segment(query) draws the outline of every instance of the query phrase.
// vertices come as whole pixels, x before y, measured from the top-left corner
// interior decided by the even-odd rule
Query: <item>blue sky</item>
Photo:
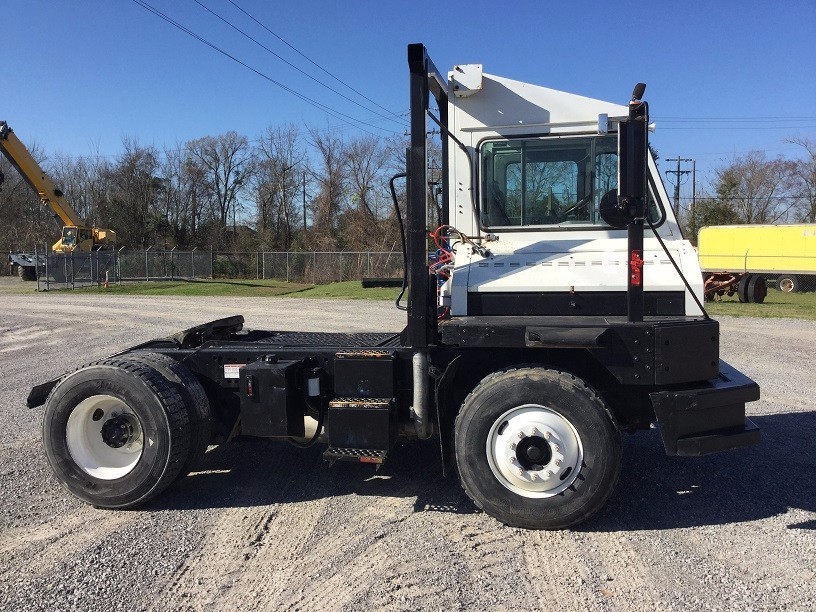
[[[703,183],[717,165],[754,148],[793,157],[798,149],[782,141],[791,135],[816,139],[816,80],[813,69],[816,4],[815,0],[672,2],[514,2],[338,1],[308,0],[282,3],[257,0],[233,0],[239,6],[320,65],[389,111],[400,113],[408,110],[406,44],[424,41],[439,70],[446,71],[455,63],[482,63],[486,72],[624,104],[635,82],[644,80],[657,132],[651,139],[663,158],[679,156],[698,159],[698,180]],[[125,135],[159,147],[233,129],[254,138],[269,124],[306,123],[354,135],[360,132],[222,56],[129,0],[27,0],[7,3],[4,12],[0,114],[27,144],[38,143],[50,153],[117,155]],[[385,135],[405,128],[345,100],[303,76],[214,17],[193,0],[143,0],[275,80],[331,108],[383,129],[364,128]],[[198,0],[289,61],[381,114],[388,114],[331,79],[240,12],[227,0]]]

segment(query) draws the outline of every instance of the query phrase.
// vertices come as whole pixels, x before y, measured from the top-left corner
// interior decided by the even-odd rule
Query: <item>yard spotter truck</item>
[[[694,251],[682,237],[647,145],[648,108],[640,85],[628,106],[616,105],[483,73],[481,65],[457,65],[446,79],[437,70],[422,44],[409,45],[411,134],[407,156],[406,279],[407,327],[393,333],[339,333],[245,330],[240,316],[210,322],[126,350],[32,389],[28,406],[44,405],[43,436],[46,455],[59,481],[79,499],[102,508],[131,508],[145,503],[195,467],[210,443],[225,443],[235,435],[271,437],[301,445],[324,443],[326,460],[382,464],[398,438],[438,439],[444,472],[457,470],[463,487],[478,507],[505,524],[530,529],[562,529],[584,521],[604,507],[622,471],[620,432],[647,429],[657,423],[667,455],[696,456],[758,444],[760,431],[745,417],[745,403],[759,399],[759,385],[719,359],[719,328],[703,311],[701,275]],[[432,124],[442,134],[442,227],[428,227],[438,208],[429,195],[427,133]]]
[[[0,150],[25,181],[37,194],[42,204],[50,207],[57,222],[62,228],[61,238],[52,245],[51,249],[54,254],[69,256],[75,253],[86,253],[112,250],[115,244],[116,236],[115,231],[94,226],[87,226],[65,197],[63,192],[44,171],[28,150],[5,121],[0,121]],[[9,264],[17,269],[18,274],[23,281],[37,281],[37,268],[46,266],[43,255],[28,253],[10,253],[8,257]],[[81,265],[82,258],[73,258],[60,261],[55,259],[51,274],[57,281],[65,279],[67,266]],[[103,265],[110,265],[112,260],[103,258]],[[0,185],[4,177],[0,172]]]

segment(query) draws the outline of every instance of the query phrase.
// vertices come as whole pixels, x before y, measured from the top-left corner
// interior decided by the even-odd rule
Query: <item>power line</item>
[[[812,129],[816,128],[816,125],[792,125],[768,126],[764,125],[758,126],[715,126],[707,125],[705,126],[690,126],[686,127],[672,126],[667,126],[659,127],[660,131],[669,130],[771,130],[782,129],[789,130]]]
[[[729,196],[721,198],[715,195],[711,196],[702,196],[706,198],[729,201],[734,200],[745,201],[754,200],[758,201],[771,200],[795,200],[802,199],[809,200],[811,196],[803,195],[775,196],[757,196],[753,197],[743,196]],[[679,200],[692,200],[692,196],[681,196]]]
[[[655,120],[674,122],[701,122],[705,121],[728,122],[767,122],[790,121],[812,121],[816,120],[816,116],[788,117],[693,117],[663,116],[656,115],[651,117]]]
[[[280,55],[234,24],[205,5],[199,0],[192,0],[197,4],[212,15],[260,47],[268,52],[281,61],[308,78],[355,105],[382,118],[400,125],[404,125],[404,122],[382,114],[356,101],[316,78],[284,58]]]
[[[179,29],[214,50],[282,89],[335,118],[373,136],[378,136],[354,123],[364,125],[380,130],[396,133],[330,108],[274,79],[268,75],[251,66],[192,31],[142,0],[131,0],[136,4]]]
[[[280,41],[317,68],[353,92],[382,110],[399,117],[401,116],[379,104],[338,77],[314,61],[265,25],[252,15],[245,10],[232,0],[228,0],[233,6]]]

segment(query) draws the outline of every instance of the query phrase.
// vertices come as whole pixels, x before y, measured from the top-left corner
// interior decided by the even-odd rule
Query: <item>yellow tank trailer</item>
[[[781,291],[792,292],[816,288],[816,224],[799,224],[795,225],[744,225],[703,227],[700,231],[698,239],[698,250],[701,269],[705,278],[705,294],[707,299],[712,299],[716,295],[732,295],[736,292],[742,302],[762,302],[766,294],[765,279],[776,279],[777,286]]]

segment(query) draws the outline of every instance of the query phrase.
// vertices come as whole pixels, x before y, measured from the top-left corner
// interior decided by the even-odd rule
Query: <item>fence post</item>
[[[41,291],[40,290],[40,274],[39,267],[38,250],[35,242],[34,249],[35,276],[36,278],[37,288],[37,292]],[[47,258],[46,260],[46,276],[47,274]]]
[[[367,268],[368,272],[367,273],[370,278],[372,276],[371,261],[371,253],[369,250],[367,253]]]
[[[266,252],[262,250],[261,255],[262,259],[261,261],[262,273],[262,277],[265,281],[266,277],[265,264],[265,256]]]
[[[170,265],[171,281],[174,280],[174,252],[176,248],[176,246],[174,246],[170,253]]]
[[[71,269],[71,290],[75,289],[75,270],[74,251],[71,251],[71,260],[72,264]],[[66,281],[66,288],[67,286],[67,279]]]
[[[191,274],[193,281],[195,278],[195,273],[194,260],[195,262],[194,256],[196,248],[197,247],[194,247],[191,252]]]
[[[99,252],[101,251],[96,251],[96,267],[95,265],[96,271],[96,277],[98,287],[100,285],[99,272]]]
[[[313,285],[316,285],[316,253],[317,252],[313,251]]]
[[[214,278],[213,277],[214,267],[214,253],[212,245],[211,246],[211,258],[210,279]]]
[[[121,253],[125,247],[123,246],[116,252],[115,263],[115,268],[117,275],[117,284],[121,284],[121,276],[122,278],[121,269]]]
[[[290,282],[290,265],[289,256],[290,254],[287,250],[286,255],[286,283]]]
[[[149,247],[145,250],[145,279],[147,283],[149,280],[149,259],[148,252],[152,247],[153,246]]]
[[[259,253],[260,252],[256,253],[256,280],[260,279],[259,278],[260,270],[260,263],[258,258],[259,254]]]

